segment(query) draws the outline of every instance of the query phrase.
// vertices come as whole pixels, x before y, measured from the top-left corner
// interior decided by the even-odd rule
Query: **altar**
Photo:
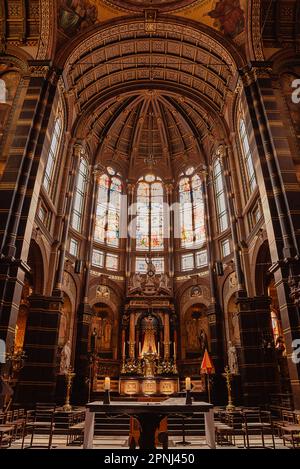
[[[102,402],[93,402],[86,405],[86,414],[84,436],[84,449],[93,449],[93,444],[95,417],[95,412],[105,413],[106,417],[127,415],[135,418],[139,421],[141,429],[141,435],[139,445],[140,449],[145,450],[151,450],[155,449],[155,433],[163,419],[171,415],[192,415],[196,413],[205,413],[205,425],[206,443],[211,449],[215,449],[215,431],[213,405],[205,402],[193,402],[187,405],[185,398],[173,398],[160,402],[153,402],[149,403],[139,402],[132,402],[112,401],[109,405]]]

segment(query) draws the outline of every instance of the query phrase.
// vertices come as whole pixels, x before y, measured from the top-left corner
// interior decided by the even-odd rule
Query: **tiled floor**
[[[94,449],[128,449],[128,444],[127,439],[124,437],[94,437]],[[189,451],[197,449],[210,449],[206,444],[205,438],[197,437],[187,437],[187,440],[192,444],[185,446],[176,443],[181,441],[181,437],[171,437],[169,441],[169,449],[186,449]],[[52,449],[82,449],[82,446],[66,446],[66,436],[62,435],[55,435],[53,439]],[[46,436],[36,435],[34,441],[34,448],[43,448],[47,449],[48,440]],[[220,449],[243,449],[243,439],[236,438],[236,446],[219,446]],[[251,446],[256,447],[261,447],[261,437],[251,437]],[[275,438],[276,445],[276,449],[288,449],[283,446],[281,439]],[[13,442],[12,449],[21,449],[21,440]],[[270,438],[266,436],[266,447],[272,448],[272,443]],[[30,436],[25,441],[25,448],[30,446]]]

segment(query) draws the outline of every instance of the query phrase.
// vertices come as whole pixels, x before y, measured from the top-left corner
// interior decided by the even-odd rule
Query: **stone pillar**
[[[167,362],[169,360],[170,356],[170,321],[169,314],[167,313],[165,313],[164,318],[164,358]]]
[[[90,214],[88,232],[88,238],[86,248],[86,253],[85,266],[83,280],[83,300],[79,306],[78,310],[77,323],[76,350],[75,361],[75,369],[76,375],[73,388],[74,400],[77,403],[83,404],[87,402],[88,398],[88,385],[90,376],[90,358],[89,354],[90,350],[90,335],[89,337],[92,312],[88,301],[90,278],[90,271],[92,263],[93,242],[94,236],[93,236],[95,224],[96,214],[95,215],[96,208],[97,192],[99,172],[96,169],[90,176],[92,182],[91,187],[89,212]]]
[[[244,299],[237,297],[237,303],[239,314],[241,340],[240,371],[242,384],[243,404],[247,406],[259,406],[270,403],[270,394],[279,392],[279,386],[278,373],[274,348],[272,342],[271,316],[270,307],[270,299],[265,297],[255,298],[244,298]]]
[[[6,341],[8,351],[14,343],[14,334],[19,308],[25,274],[30,269],[26,265],[42,179],[44,167],[41,161],[42,152],[46,139],[46,133],[56,91],[57,77],[55,73],[50,67],[48,62],[30,61],[30,74],[24,82],[26,90],[14,136],[8,156],[7,163],[0,184],[0,198],[1,202],[0,225],[0,338]]]
[[[23,370],[21,370],[15,398],[15,402],[34,406],[36,402],[55,402],[56,380],[58,368],[57,357],[58,338],[61,313],[61,309],[63,302],[63,298],[47,297],[36,295],[29,297],[30,311],[27,324],[24,345],[24,349],[27,356]]]
[[[249,111],[257,149],[254,153],[254,160],[264,215],[271,257],[273,265],[270,270],[274,275],[280,307],[281,317],[287,351],[289,372],[295,407],[300,409],[300,364],[295,363],[292,358],[294,349],[294,340],[299,339],[300,321],[299,306],[293,293],[299,284],[299,235],[300,231],[299,202],[299,184],[297,180],[293,159],[287,139],[276,97],[274,92],[272,72],[268,64],[254,64],[243,72],[244,91]]]
[[[129,339],[129,357],[132,359],[136,358],[135,357],[135,314],[136,313],[132,312],[130,314],[130,320]]]
[[[70,226],[74,196],[74,192],[76,184],[78,177],[78,173],[80,162],[81,157],[85,152],[81,145],[75,144],[73,149],[73,153],[72,164],[69,176],[69,185],[68,190],[66,194],[66,201],[64,215],[64,221],[61,239],[60,252],[58,262],[58,266],[56,274],[56,280],[54,288],[53,294],[57,296],[61,295],[65,262],[66,252]]]

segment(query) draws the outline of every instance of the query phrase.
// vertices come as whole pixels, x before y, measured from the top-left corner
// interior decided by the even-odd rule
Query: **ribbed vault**
[[[76,47],[71,43],[69,57],[67,47],[59,56],[58,65],[64,68],[63,78],[70,98],[69,106],[76,114],[74,131],[77,137],[86,141],[102,161],[116,160],[130,173],[146,163],[150,157],[157,162],[163,171],[170,173],[187,161],[199,161],[203,137],[216,133],[216,127],[222,127],[224,103],[235,88],[237,81],[237,68],[243,64],[243,60],[236,50],[217,34],[207,27],[197,29],[169,19],[156,24],[156,30],[150,33],[146,31],[144,22],[136,18],[124,23],[102,28],[77,42]]]

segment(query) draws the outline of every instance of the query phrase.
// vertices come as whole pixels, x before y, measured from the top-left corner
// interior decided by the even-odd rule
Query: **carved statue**
[[[70,366],[71,360],[71,342],[69,339],[64,346],[61,353],[60,373],[62,374],[66,374]]]
[[[233,345],[231,341],[229,342],[228,355],[228,363],[231,374],[235,375],[239,374],[239,368],[238,363],[237,350],[235,346]]]
[[[91,335],[90,342],[90,346],[92,354],[94,351],[95,353],[96,347],[96,340],[98,335],[97,330],[98,329],[94,328],[92,333]]]
[[[159,285],[159,289],[161,290],[170,291],[169,282],[169,278],[167,274],[163,274],[160,276]]]
[[[239,344],[240,342],[240,338],[239,319],[239,313],[236,311],[235,311],[231,313],[231,321],[233,337],[232,338],[234,344]]]
[[[136,291],[142,291],[142,281],[141,274],[138,272],[132,276],[130,292]]]
[[[208,351],[208,340],[206,332],[202,329],[201,328],[200,333],[198,338],[199,340],[201,352],[203,352],[204,353],[207,348]]]
[[[154,264],[150,255],[151,254],[148,254],[145,259],[145,261],[147,265],[147,276],[150,277],[154,277],[156,274],[156,268]]]

